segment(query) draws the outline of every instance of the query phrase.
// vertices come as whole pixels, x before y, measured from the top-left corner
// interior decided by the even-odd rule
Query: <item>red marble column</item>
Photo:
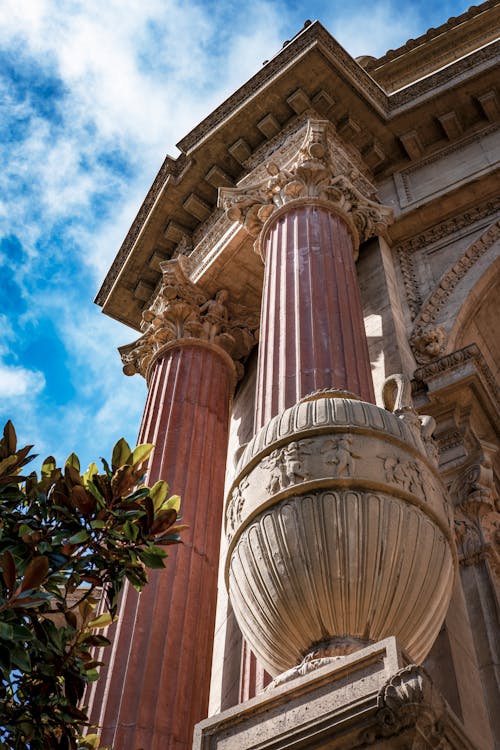
[[[194,724],[207,716],[216,600],[217,577],[229,411],[234,373],[232,361],[220,348],[193,339],[173,343],[153,365],[139,441],[154,443],[156,447],[148,471],[149,485],[161,478],[169,482],[170,492],[182,495],[182,520],[191,527],[182,536],[184,544],[170,548],[165,571],[151,572],[149,584],[139,596],[129,586],[124,596],[107,677],[95,699],[91,717],[102,726],[102,745],[112,745],[115,750],[186,750],[191,747]]]
[[[322,203],[305,203],[284,208],[272,216],[260,240],[265,266],[257,381],[255,429],[259,429],[270,419],[315,390],[333,388],[349,391],[370,402],[375,402],[369,356],[354,258],[354,244],[347,221]],[[259,666],[247,643],[243,645],[240,691],[242,701],[253,697],[269,682],[270,676]]]
[[[353,239],[347,222],[321,202],[288,206],[270,218],[261,240],[265,265],[265,273],[261,319],[255,426],[257,430],[271,418],[315,390],[326,388],[344,389],[374,403],[373,386],[359,291],[355,269]]]

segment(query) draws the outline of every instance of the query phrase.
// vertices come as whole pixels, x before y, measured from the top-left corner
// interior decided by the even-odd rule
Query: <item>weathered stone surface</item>
[[[226,510],[226,529],[230,539],[226,565],[226,578],[233,606],[243,633],[270,673],[275,675],[297,664],[317,642],[354,637],[365,644],[394,633],[414,660],[421,661],[434,641],[445,614],[453,586],[455,553],[444,489],[421,436],[421,426],[416,416],[399,405],[400,418],[372,404],[347,398],[323,397],[321,392],[271,420],[255,436],[242,453]]]
[[[394,638],[388,638],[349,656],[339,658],[311,673],[299,675],[289,683],[274,688],[243,704],[204,721],[195,728],[193,750],[289,750],[296,748],[315,750],[351,750],[370,747],[374,750],[439,748],[449,750],[479,750],[469,739],[457,719],[436,690],[424,670],[410,663],[398,647]]]

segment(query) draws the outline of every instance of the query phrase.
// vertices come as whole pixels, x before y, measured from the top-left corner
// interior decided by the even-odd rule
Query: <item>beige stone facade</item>
[[[190,747],[194,721],[213,715],[196,730],[195,748],[380,747],[495,749],[500,744],[500,391],[500,88],[498,84],[500,4],[490,0],[379,59],[350,57],[318,22],[306,25],[277,55],[178,144],[182,155],[166,159],[96,298],[105,313],[135,328],[141,337],[121,350],[126,374],[141,373],[155,389],[176,349],[195,346],[224,362],[231,391],[227,458],[218,454],[217,471],[225,471],[225,491],[212,498],[222,517],[208,553],[221,562],[212,564],[215,622],[179,591],[167,606],[180,608],[192,629],[180,646],[191,650],[198,631],[212,654],[211,678],[194,667],[192,694],[170,692],[168,702],[197,703],[179,730],[161,725],[162,697],[147,718],[106,714],[108,696],[133,687],[140,660],[120,666],[117,654],[95,712],[106,727],[106,741],[121,737],[120,749]],[[199,448],[184,452],[185,472],[198,472],[207,435],[202,420],[192,439]],[[181,654],[159,654],[173,675],[184,669]],[[147,420],[162,422],[163,400],[151,398]],[[194,421],[206,412],[203,397],[184,394],[194,405]],[[133,627],[146,629],[149,615],[138,603]],[[182,444],[184,426],[171,418],[163,422]],[[188,491],[186,515],[196,517],[197,498]],[[193,562],[185,586],[198,585]]]

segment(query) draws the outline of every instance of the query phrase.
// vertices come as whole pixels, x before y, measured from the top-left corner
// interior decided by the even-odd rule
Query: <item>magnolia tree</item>
[[[179,496],[168,497],[168,487],[162,480],[150,488],[141,484],[145,462],[154,447],[147,443],[132,450],[122,438],[114,448],[110,465],[102,459],[102,471],[94,463],[81,475],[78,458],[72,453],[63,468],[58,468],[52,456],[43,461],[40,478],[36,473],[25,474],[23,469],[34,457],[29,446],[18,449],[14,426],[7,422],[0,444],[0,749],[19,750],[93,748],[98,746],[98,738],[89,725],[86,709],[81,703],[86,685],[98,678],[99,662],[95,660],[96,649],[109,645],[109,640],[98,631],[115,620],[119,595],[126,579],[139,591],[147,584],[146,568],[164,568],[165,546],[179,542],[179,533],[185,527],[178,525]],[[84,738],[81,734],[83,726],[88,732]]]

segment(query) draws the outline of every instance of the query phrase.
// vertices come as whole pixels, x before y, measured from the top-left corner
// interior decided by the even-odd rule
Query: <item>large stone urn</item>
[[[456,555],[445,505],[444,490],[437,472],[430,441],[411,407],[392,411],[335,391],[319,392],[305,398],[266,423],[243,450],[226,506],[226,532],[230,541],[226,561],[226,579],[233,607],[243,635],[270,674],[275,676],[306,660],[343,655],[393,634],[412,660],[420,663],[429,651],[443,620],[452,591]]]
[[[233,607],[244,637],[267,670],[276,676],[303,661],[309,666],[318,659],[342,656],[388,636],[395,636],[410,658],[418,663],[425,657],[441,626],[451,595],[456,564],[444,491],[437,473],[429,418],[421,422],[412,407],[409,378],[394,376],[383,386],[385,409],[375,405],[369,353],[355,263],[361,241],[385,233],[392,219],[392,209],[377,202],[376,190],[360,158],[346,148],[326,121],[308,120],[285,154],[275,154],[255,183],[246,177],[237,188],[225,188],[220,197],[229,219],[239,221],[252,234],[265,265],[260,328],[255,405],[255,434],[240,456],[226,508],[226,530],[229,540],[225,574]]]

